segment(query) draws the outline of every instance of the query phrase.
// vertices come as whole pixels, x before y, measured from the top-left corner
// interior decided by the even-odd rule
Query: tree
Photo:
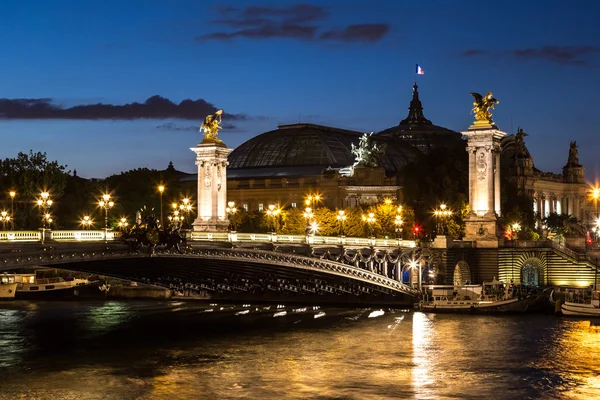
[[[306,230],[307,223],[306,219],[303,215],[303,210],[298,208],[292,208],[284,212],[283,219],[283,226],[281,230],[282,233],[286,234],[301,235],[305,234]]]
[[[362,216],[366,211],[363,207],[359,206],[345,209],[345,214],[347,218],[344,227],[344,231],[346,236],[353,237],[364,237],[368,234],[366,227],[365,222],[362,221]]]
[[[325,207],[318,207],[314,212],[314,219],[318,225],[318,229],[317,234],[327,236],[337,235],[339,231],[339,227],[335,212]]]
[[[16,158],[8,158],[0,161],[0,186],[7,190],[14,189],[18,192],[14,202],[15,226],[21,229],[34,229],[40,227],[40,211],[32,206],[35,200],[39,198],[41,192],[48,191],[55,205],[60,198],[66,187],[68,173],[65,166],[60,164],[56,161],[48,161],[46,153],[39,152],[35,153],[31,149],[29,153],[19,152]],[[11,204],[8,200],[4,205],[7,210]],[[62,223],[54,218],[58,225]]]
[[[426,222],[431,230],[436,222],[431,217],[431,211],[437,208],[441,202],[454,206],[458,204],[468,191],[468,154],[466,150],[466,141],[459,139],[445,146],[434,149],[429,154],[424,154],[405,166],[401,172],[404,178],[403,187],[404,202],[414,209],[416,220]]]
[[[547,227],[549,231],[555,234],[559,238],[565,235],[570,232],[571,226],[577,224],[577,220],[575,216],[564,214],[560,214],[553,212],[546,217],[542,220],[543,224]]]

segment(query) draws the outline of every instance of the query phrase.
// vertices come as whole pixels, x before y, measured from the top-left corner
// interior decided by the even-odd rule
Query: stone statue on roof
[[[218,132],[222,127],[218,124],[222,121],[223,110],[219,110],[212,114],[207,116],[201,126],[200,131],[204,131],[204,138],[202,143],[222,143],[221,139],[217,138]]]
[[[517,157],[525,157],[529,156],[529,154],[525,146],[524,139],[525,136],[529,135],[522,130],[524,129],[518,128],[518,130],[515,136],[515,152]]]
[[[351,152],[355,157],[355,161],[353,165],[354,168],[362,167],[375,168],[379,166],[378,156],[385,154],[385,145],[377,146],[372,139],[373,132],[369,133],[364,133],[360,138],[357,147],[353,142],[351,145]]]
[[[567,166],[579,166],[578,151],[578,147],[576,143],[576,141],[571,141],[570,144],[569,154],[568,159]]]

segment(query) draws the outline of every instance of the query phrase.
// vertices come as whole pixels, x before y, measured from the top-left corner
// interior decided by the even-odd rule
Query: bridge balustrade
[[[41,231],[0,231],[0,241],[18,242],[35,241],[41,241]]]
[[[189,231],[186,239],[193,241],[253,242],[266,243],[298,244],[302,243],[322,245],[374,246],[381,247],[397,247],[412,248],[416,247],[416,243],[411,240],[390,239],[386,238],[381,239],[337,236],[302,235],[264,233],[213,232],[199,232]],[[120,236],[120,232],[99,230],[45,230],[45,239],[61,242],[81,242],[110,241],[117,240]],[[42,231],[0,231],[0,242],[11,242],[42,241]]]

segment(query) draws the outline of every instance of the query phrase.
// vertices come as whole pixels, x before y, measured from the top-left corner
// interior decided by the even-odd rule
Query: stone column
[[[196,164],[198,167],[197,196],[197,217],[192,225],[194,231],[227,231],[229,223],[225,209],[227,201],[227,183],[226,178],[227,156],[232,149],[228,149],[223,143],[201,143],[195,148],[190,148],[196,155]]]
[[[497,224],[497,214],[501,214],[500,197],[500,182],[499,153],[500,141],[507,134],[499,130],[493,125],[487,126],[471,126],[468,131],[462,134],[468,138],[467,149],[469,153],[469,202],[472,212],[466,222],[466,232],[464,241],[475,241],[477,247],[498,247]]]
[[[495,152],[495,159],[494,180],[495,208],[496,216],[500,217],[502,216],[501,207],[501,195],[500,170],[501,166],[500,149],[496,147]]]
[[[475,148],[467,148],[469,156],[469,176],[468,180],[469,196],[469,201],[470,213],[476,213],[476,208],[475,204],[477,203],[476,197],[474,189],[476,181],[475,162]]]

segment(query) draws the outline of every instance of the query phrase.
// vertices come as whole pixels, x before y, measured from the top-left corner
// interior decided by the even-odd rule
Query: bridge
[[[121,243],[113,232],[95,231],[70,231],[32,232],[1,232],[0,237],[0,270],[6,271],[34,267],[50,267],[101,275],[157,285],[184,292],[191,292],[212,299],[255,302],[264,301],[311,304],[331,304],[365,306],[369,305],[408,306],[413,304],[416,292],[412,285],[401,282],[409,261],[415,257],[415,242],[390,239],[380,239],[262,234],[192,233],[183,252],[158,250],[150,254],[145,250],[133,252],[130,247]]]
[[[225,233],[189,232],[186,249],[181,254],[159,250],[154,255],[132,250],[120,242],[118,232],[91,231],[0,232],[0,272],[17,268],[51,266],[67,270],[80,271],[158,285],[177,290],[198,293],[211,298],[286,301],[290,300],[320,303],[367,304],[411,304],[420,280],[440,284],[478,283],[494,279],[537,286],[588,286],[598,280],[600,249],[570,248],[552,241],[509,241],[494,249],[475,248],[469,241],[450,241],[441,249],[424,242],[418,247],[414,241],[390,239],[265,234],[261,233]]]

